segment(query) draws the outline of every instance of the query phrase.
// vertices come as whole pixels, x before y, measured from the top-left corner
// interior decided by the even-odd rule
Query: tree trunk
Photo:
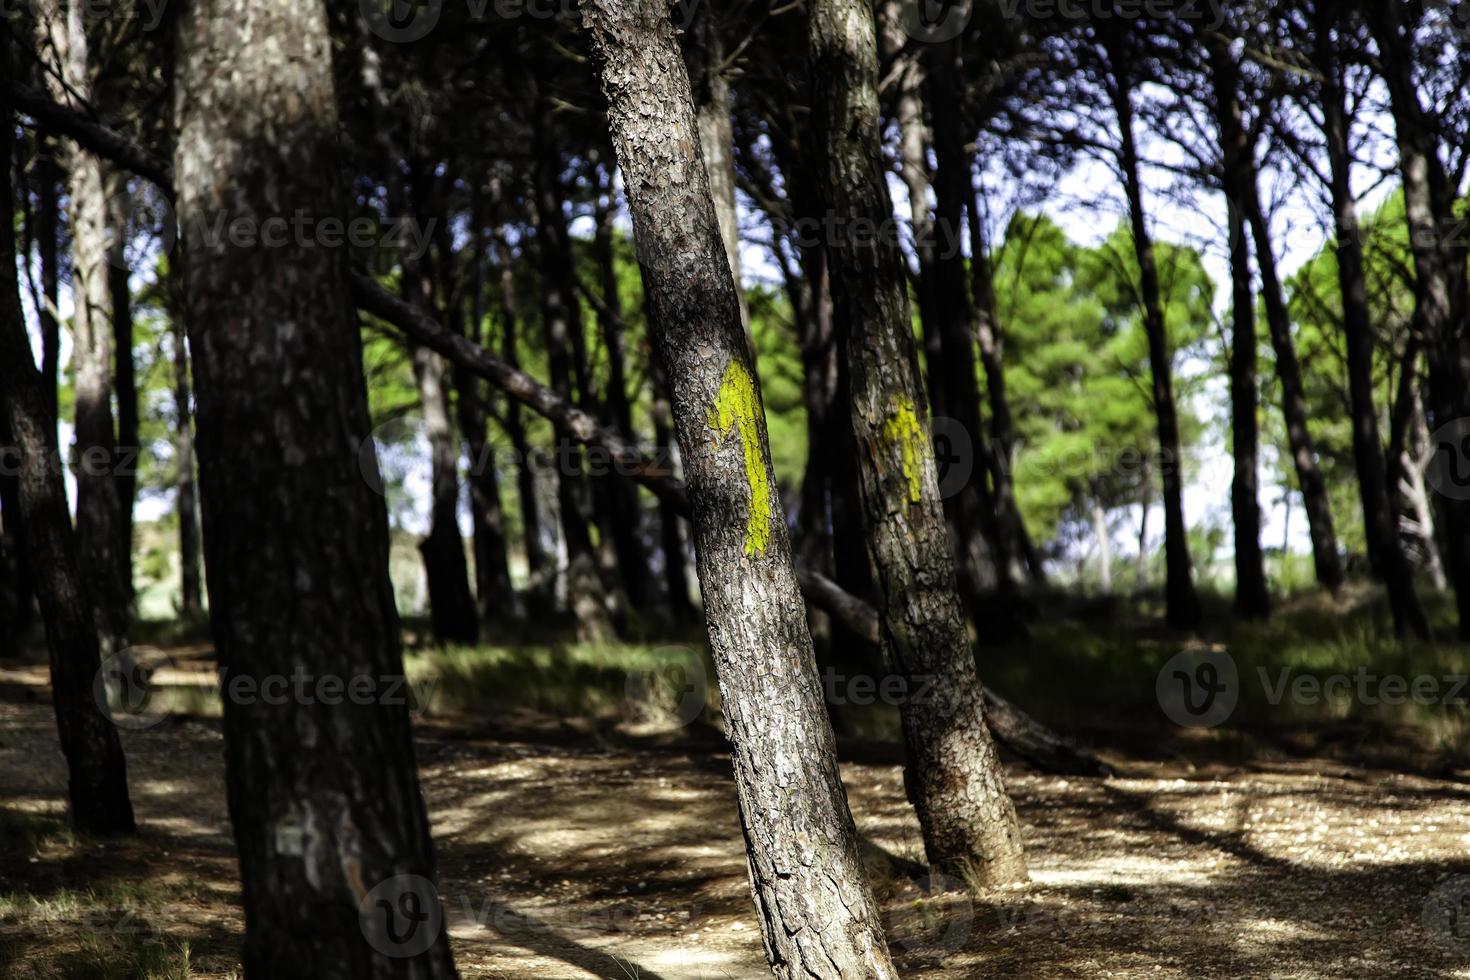
[[[1402,21],[1403,12],[1397,4],[1367,5],[1362,10],[1378,44],[1395,124],[1410,243],[1415,269],[1415,322],[1427,357],[1431,423],[1436,429],[1470,415],[1470,342],[1464,321],[1470,306],[1466,243],[1458,207],[1457,177],[1452,181],[1440,157],[1440,139],[1435,131],[1447,125],[1434,106],[1425,108],[1415,81],[1417,54],[1413,46],[1413,34]],[[1455,588],[1460,640],[1470,640],[1470,501],[1441,494],[1442,523],[1448,547],[1449,573]]]
[[[1245,216],[1251,230],[1270,336],[1276,361],[1275,369],[1282,392],[1282,407],[1290,450],[1307,517],[1318,583],[1334,593],[1342,586],[1344,574],[1324,479],[1318,466],[1315,443],[1310,433],[1301,370],[1291,332],[1290,318],[1277,271],[1270,233],[1261,204],[1253,162],[1246,156],[1242,161],[1251,165],[1250,171],[1241,183]]]
[[[138,393],[134,360],[134,326],[126,249],[131,197],[126,173],[108,168],[108,280],[112,317],[115,394],[117,409],[117,459],[116,480],[119,514],[118,557],[126,611],[131,609],[134,599],[133,580],[133,532],[137,482],[137,466],[141,455]]]
[[[88,557],[83,564],[104,660],[127,647],[128,590],[121,544],[123,540],[122,508],[118,493],[119,457],[112,410],[114,348],[108,242],[108,209],[101,160],[90,151],[71,144],[66,155],[68,210],[73,254],[72,267],[75,463],[77,486],[76,530],[79,553]],[[47,78],[57,99],[67,104],[90,101],[91,93],[84,4],[77,0],[46,0],[37,16],[43,57],[54,60]]]
[[[522,526],[522,538],[528,572],[527,603],[531,614],[544,617],[553,607],[555,572],[551,556],[547,552],[536,484],[535,464],[527,437],[520,403],[511,398],[507,404],[503,419],[503,429],[511,443],[516,465],[516,486]],[[512,254],[502,232],[496,231],[491,240],[491,260],[497,271],[499,282],[498,296],[501,325],[501,352],[506,364],[514,370],[519,366],[518,317]]]
[[[1168,623],[1178,629],[1193,629],[1200,624],[1202,615],[1199,600],[1194,587],[1183,507],[1182,459],[1172,381],[1172,362],[1152,241],[1147,228],[1133,125],[1132,86],[1125,66],[1115,65],[1113,98],[1120,131],[1119,163],[1123,172],[1134,248],[1139,269],[1139,286],[1148,345],[1153,397],[1160,451],[1161,477],[1165,522],[1166,597]]]
[[[842,784],[772,468],[762,402],[745,342],[738,301],[699,151],[692,97],[666,8],[653,0],[595,0],[581,7],[627,190],[657,350],[673,386],[673,409],[688,480],[697,558],[712,652],[719,677],[751,880],[769,964],[780,978],[885,978],[895,976],[857,848],[857,838]]]
[[[675,505],[666,499],[659,499],[660,545],[663,553],[665,585],[672,619],[677,624],[693,623],[696,619],[697,611],[689,593],[687,548],[681,529],[681,514]],[[673,474],[673,457],[677,448],[672,427],[673,421],[670,386],[658,359],[654,358],[653,370],[655,391],[653,409],[654,434],[657,451],[669,460],[669,473]]]
[[[575,286],[575,273],[560,185],[561,158],[543,128],[536,129],[535,200],[542,322],[552,385],[557,392],[587,408],[585,370],[574,350],[583,331],[580,302]],[[577,624],[578,637],[583,642],[607,642],[616,635],[583,502],[588,496],[581,451],[574,441],[558,436],[555,457],[559,509],[567,556],[566,584],[568,600]],[[584,398],[577,398],[574,392],[574,370],[578,377]]]
[[[956,94],[959,89],[958,50],[954,41],[924,46],[926,89],[936,165],[934,186],[935,198],[929,293],[931,310],[938,323],[941,383],[944,393],[944,413],[956,421],[969,443],[958,450],[974,462],[973,475],[950,499],[960,535],[961,563],[968,552],[971,563],[993,565],[996,588],[1003,594],[1013,591],[1017,580],[1015,555],[1006,548],[1007,536],[1002,533],[999,504],[987,481],[996,466],[982,420],[970,291],[961,247],[965,202],[972,194],[964,127]],[[1015,602],[985,602],[982,593],[971,588],[969,596],[978,634],[984,641],[1024,634],[1024,624],[1016,615]]]
[[[481,618],[490,623],[521,620],[523,613],[511,581],[508,560],[508,548],[496,453],[488,440],[487,389],[480,379],[457,364],[453,373],[456,392],[457,418],[464,440],[468,464],[471,517],[473,522],[476,593]],[[485,277],[488,259],[487,238],[477,192],[474,213],[473,292],[470,301],[470,321],[465,335],[475,344],[482,344],[486,316]],[[446,240],[441,244],[440,255],[443,269],[452,267],[450,243]],[[444,235],[449,235],[446,221]]]
[[[593,250],[598,269],[600,298],[598,312],[608,364],[608,377],[604,402],[604,420],[630,442],[637,443],[633,429],[632,407],[627,390],[623,317],[616,259],[614,218],[616,202],[612,171],[609,167],[596,210],[596,224]],[[628,602],[635,609],[647,611],[652,603],[648,557],[642,535],[642,515],[636,484],[616,472],[602,477],[613,515],[609,528]]]
[[[1227,44],[1213,40],[1208,43],[1222,153],[1222,174],[1226,198],[1232,295],[1232,325],[1230,347],[1230,384],[1233,475],[1231,494],[1236,577],[1235,614],[1244,619],[1263,619],[1269,616],[1270,603],[1261,544],[1261,516],[1259,502],[1259,443],[1256,327],[1251,285],[1250,256],[1243,208],[1242,179],[1252,179],[1252,168],[1244,161],[1251,152],[1243,126],[1238,94],[1239,73]]]
[[[1112,556],[1110,531],[1107,519],[1107,511],[1099,499],[1094,498],[1090,508],[1093,533],[1097,547],[1097,560],[1100,590],[1105,594],[1111,593],[1113,585],[1112,578]]]
[[[5,523],[12,521],[11,504],[16,505],[26,529],[25,541],[47,635],[53,706],[68,773],[68,796],[72,825],[82,832],[103,834],[133,831],[135,824],[127,786],[125,761],[116,729],[103,713],[93,692],[103,666],[99,642],[68,511],[54,416],[48,413],[41,373],[35,368],[21,309],[13,223],[0,223],[0,447],[15,447],[14,459],[6,458],[6,466],[18,465],[16,499],[6,501]],[[0,132],[0,200],[14,201],[11,177],[13,111],[8,96],[4,104],[5,131]],[[9,39],[0,52],[0,77],[10,78]]]
[[[1027,878],[1018,823],[984,719],[982,697],[956,579],[913,340],[902,254],[890,238],[863,244],[838,237],[829,250],[838,339],[850,373],[852,426],[857,445],[868,542],[875,568],[885,658],[913,693],[926,681],[937,694],[933,704],[907,698],[900,706],[908,760],[905,782],[920,822],[930,865],[989,887]],[[886,184],[877,98],[878,74],[877,39],[871,5],[864,0],[816,0],[810,10],[814,128],[823,141],[826,176],[820,181],[826,204],[841,226],[880,225],[893,214]]]
[[[1329,183],[1336,228],[1336,254],[1343,315],[1342,323],[1347,353],[1352,441],[1370,562],[1375,573],[1386,587],[1396,635],[1427,639],[1430,631],[1414,587],[1413,569],[1399,536],[1397,511],[1393,501],[1374,400],[1373,381],[1374,334],[1371,323],[1365,276],[1365,262],[1351,181],[1351,155],[1347,106],[1331,37],[1332,23],[1323,23],[1319,29],[1319,68],[1322,72],[1321,107],[1329,167]]]
[[[37,249],[39,256],[43,305],[39,313],[42,352],[41,365],[41,379],[44,401],[50,418],[58,419],[59,324],[57,317],[59,298],[59,187],[61,176],[50,141],[43,141],[43,151],[33,168],[38,186],[37,227]]]
[[[168,310],[172,348],[173,394],[175,417],[175,473],[174,477],[176,510],[179,525],[180,613],[186,618],[196,615],[202,610],[202,588],[200,570],[198,515],[198,498],[196,482],[192,395],[184,316],[183,278],[181,264],[184,260],[181,249],[176,249],[169,261],[169,271],[164,287]]]
[[[260,5],[246,0],[197,0],[179,14],[176,132],[177,213],[185,235],[187,322],[197,393],[198,444],[212,625],[221,669],[231,694],[223,699],[227,792],[241,868],[246,925],[243,972],[247,977],[357,979],[455,977],[441,911],[430,884],[435,868],[401,682],[403,675],[398,622],[388,573],[388,527],[384,504],[360,471],[360,449],[371,436],[360,337],[351,299],[346,249],[288,238],[280,248],[212,242],[201,232],[218,213],[260,222],[298,215],[343,221],[329,37],[323,7],[318,3]],[[412,920],[408,938],[398,943],[396,909],[441,912],[440,920]]]

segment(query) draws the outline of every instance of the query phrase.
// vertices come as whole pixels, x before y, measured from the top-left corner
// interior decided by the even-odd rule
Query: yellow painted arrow
[[[769,480],[761,450],[762,412],[751,375],[741,363],[732,359],[724,375],[713,406],[708,413],[708,421],[715,434],[717,447],[723,443],[726,435],[732,428],[737,431],[741,444],[750,499],[745,540],[745,553],[752,557],[764,552],[768,548],[771,532],[772,507]]]

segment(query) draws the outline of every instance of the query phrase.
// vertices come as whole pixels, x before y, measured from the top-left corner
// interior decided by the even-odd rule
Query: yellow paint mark
[[[922,456],[929,451],[928,443],[913,402],[905,398],[898,398],[896,406],[884,423],[883,438],[891,447],[895,446],[900,450],[902,471],[907,479],[909,503],[919,503],[922,499]]]
[[[747,369],[736,360],[732,360],[723,377],[714,405],[708,414],[708,421],[716,436],[716,446],[720,445],[731,428],[736,429],[741,442],[750,500],[744,551],[752,557],[765,551],[769,545],[772,515],[770,485],[761,450],[762,414],[754,383]]]

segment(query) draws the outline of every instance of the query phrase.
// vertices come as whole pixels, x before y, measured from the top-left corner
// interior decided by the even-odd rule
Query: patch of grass
[[[0,855],[28,857],[37,853],[48,843],[57,842],[68,846],[76,842],[71,828],[59,818],[10,808],[0,808]]]

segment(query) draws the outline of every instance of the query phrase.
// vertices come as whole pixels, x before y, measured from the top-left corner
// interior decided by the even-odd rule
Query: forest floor
[[[1406,750],[1388,767],[1372,748],[1395,736],[1383,727],[1346,723],[1250,734],[1117,725],[1084,733],[1120,774],[1108,779],[1057,778],[1009,760],[1006,779],[1017,803],[1031,870],[1029,885],[982,895],[923,888],[918,827],[904,797],[898,747],[888,741],[844,739],[842,770],[897,960],[905,977],[1470,977],[1470,779],[1464,771]],[[416,719],[420,770],[436,838],[443,905],[457,963],[464,978],[686,979],[768,977],[748,889],[728,755],[718,732],[703,722],[669,731],[602,716],[507,707],[490,712],[431,712]],[[217,718],[204,711],[172,715],[153,728],[122,733],[140,834],[121,842],[77,838],[61,822],[65,784],[43,664],[0,664],[0,976],[19,978],[231,977],[237,970],[242,917],[223,783],[223,744]],[[207,647],[170,649],[176,669],[208,674]]]

